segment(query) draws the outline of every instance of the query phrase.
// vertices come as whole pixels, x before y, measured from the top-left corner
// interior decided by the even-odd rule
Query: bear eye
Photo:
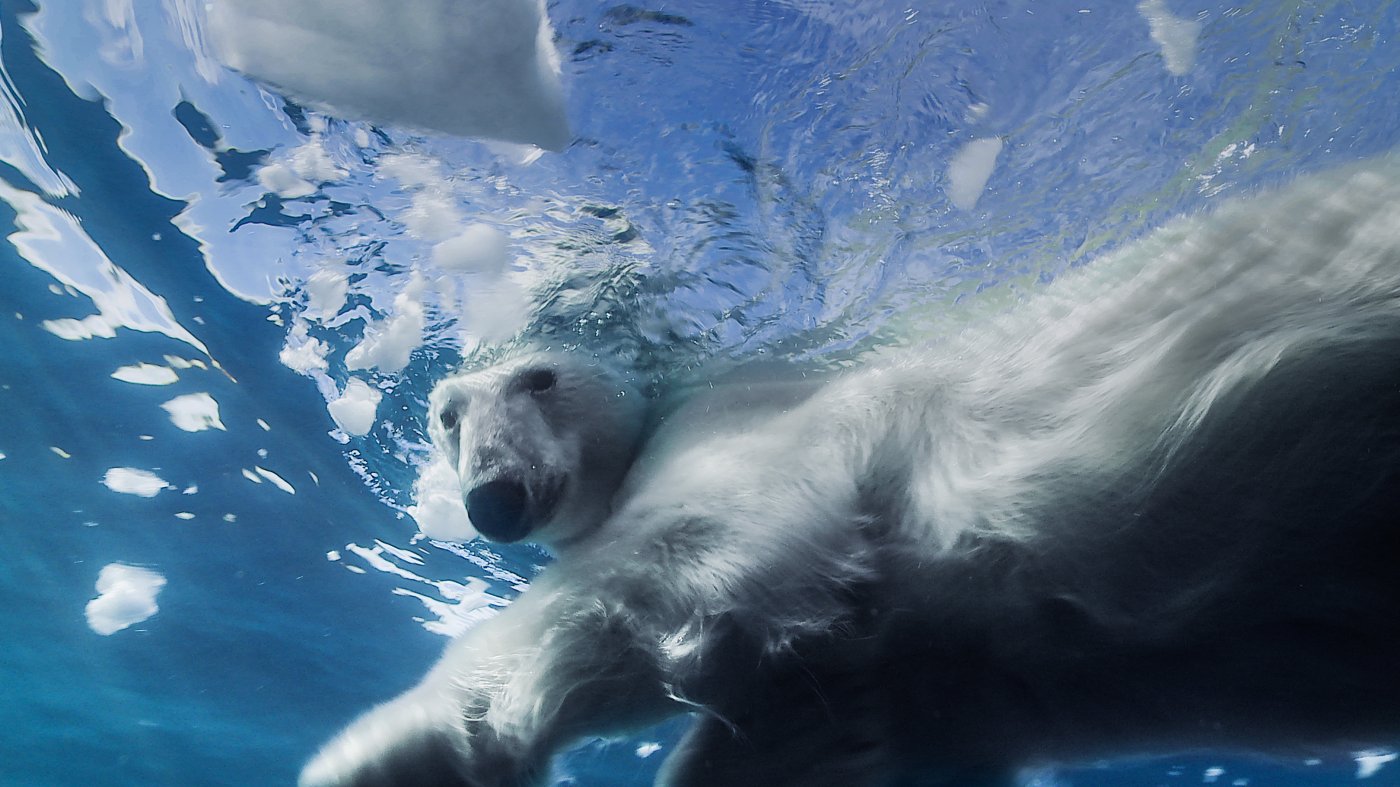
[[[535,369],[527,372],[521,376],[521,384],[524,389],[532,393],[542,393],[554,387],[557,381],[557,374],[552,369]]]
[[[444,409],[441,413],[439,417],[440,422],[445,431],[451,431],[456,428],[459,422],[459,418],[456,412],[451,409]]]

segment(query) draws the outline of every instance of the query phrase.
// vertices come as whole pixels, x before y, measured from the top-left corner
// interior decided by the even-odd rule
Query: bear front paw
[[[449,709],[435,709],[438,703],[421,703],[407,696],[369,712],[324,747],[304,768],[298,780],[299,787],[524,787],[533,783],[530,770],[488,728],[468,735]]]

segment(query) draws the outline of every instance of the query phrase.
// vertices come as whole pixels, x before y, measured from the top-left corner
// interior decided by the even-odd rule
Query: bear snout
[[[514,542],[526,536],[531,528],[526,516],[528,505],[528,493],[523,483],[513,479],[498,479],[478,485],[466,494],[465,503],[471,523],[480,534],[489,540],[501,542]]]

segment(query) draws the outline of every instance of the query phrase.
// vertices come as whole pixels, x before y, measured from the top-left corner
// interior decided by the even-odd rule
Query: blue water
[[[201,40],[196,2],[0,1],[0,198],[0,474],[0,783],[18,785],[234,785],[291,783],[305,758],[358,712],[409,687],[443,648],[443,634],[511,598],[548,557],[529,547],[450,546],[415,538],[411,489],[424,458],[423,401],[433,380],[461,360],[526,337],[630,358],[655,382],[677,382],[720,360],[783,357],[839,364],[874,346],[934,335],[974,299],[1013,296],[1181,215],[1260,188],[1393,150],[1400,140],[1400,3],[1166,1],[1161,8],[1202,25],[1185,73],[1172,73],[1142,11],[1124,0],[931,3],[712,0],[641,7],[560,0],[548,6],[564,65],[574,145],[529,163],[497,146],[322,116],[218,66]],[[434,188],[465,219],[508,230],[525,299],[513,332],[485,341],[446,282],[429,291],[421,344],[401,371],[348,370],[346,354],[361,341],[366,318],[389,320],[432,247],[410,218],[414,197]],[[1302,753],[1271,763],[1211,754],[1035,774],[1032,783],[1096,787],[1176,784],[1329,785],[1356,781],[1357,762]],[[589,741],[559,764],[559,784],[646,785],[683,722],[622,741]],[[103,566],[142,566],[164,577],[154,613],[104,636],[84,616]],[[298,197],[273,194],[258,175],[314,139],[340,172]],[[973,139],[1003,144],[984,192],[961,208],[948,196],[948,163]],[[352,375],[384,391],[375,428],[363,437],[343,434],[326,409]],[[223,428],[186,432],[160,405],[197,392],[215,399]],[[309,311],[306,280],[332,268],[350,284],[341,320]],[[169,485],[148,497],[114,491],[102,482],[111,468],[143,469]],[[324,341],[325,368],[294,371],[278,359],[289,338]],[[169,368],[179,379],[168,385],[131,384],[110,375],[140,362]],[[102,311],[113,336],[72,340],[58,326]],[[416,186],[392,174],[406,154],[437,168],[435,186]],[[1400,785],[1400,764],[1389,764],[1362,783]],[[472,576],[479,594],[453,595]]]

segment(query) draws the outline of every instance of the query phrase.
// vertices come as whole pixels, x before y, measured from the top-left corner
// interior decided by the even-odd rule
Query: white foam
[[[178,381],[178,376],[174,370],[169,367],[145,363],[140,363],[133,365],[120,367],[110,375],[115,379],[129,383],[154,386],[171,384]]]
[[[316,192],[316,188],[313,184],[297,175],[291,167],[282,162],[274,162],[263,166],[257,171],[257,180],[264,189],[285,199],[293,199],[308,196]]]
[[[1168,72],[1176,76],[1182,76],[1189,72],[1194,65],[1196,53],[1196,44],[1202,28],[1201,21],[1174,16],[1167,10],[1165,0],[1142,0],[1137,7],[1141,15],[1148,21],[1151,39],[1159,46]]]
[[[423,534],[435,540],[450,542],[466,542],[476,538],[477,534],[470,521],[462,499],[460,486],[457,475],[452,467],[440,453],[435,452],[432,461],[420,468],[419,476],[414,485],[414,504],[406,509]]]
[[[293,150],[282,159],[265,164],[258,170],[257,179],[265,189],[285,199],[305,197],[317,192],[319,184],[344,179],[349,173],[336,165],[318,138],[314,137]]]
[[[329,269],[321,269],[306,280],[304,289],[308,297],[306,316],[324,319],[335,316],[344,306],[349,286],[348,277],[341,271]]]
[[[102,567],[96,582],[97,597],[89,601],[85,611],[88,624],[94,632],[106,636],[148,619],[158,612],[156,597],[166,583],[166,579],[159,573],[149,569],[115,563]]]
[[[222,60],[231,67],[278,86],[306,102],[344,115],[461,135],[532,144],[555,151],[566,147],[570,137],[559,78],[560,66],[543,0],[416,0],[411,3],[388,3],[371,0],[218,0],[209,6],[210,31]]]
[[[953,157],[948,166],[946,192],[951,202],[961,210],[972,210],[983,193],[995,167],[996,161],[1003,147],[1003,141],[997,137],[972,140],[964,145]]]
[[[416,598],[436,619],[432,620],[417,618],[427,631],[450,637],[457,636],[477,622],[494,614],[495,608],[506,605],[505,600],[489,592],[489,585],[485,580],[475,577],[468,578],[466,584],[449,580],[436,581],[425,578],[397,564],[391,558],[414,565],[422,565],[422,559],[410,552],[393,547],[378,540],[371,548],[348,543],[346,550],[365,561],[370,567],[385,573],[428,586],[436,591],[437,599],[402,587],[393,589],[393,594]],[[363,568],[346,564],[347,569],[363,574]]]
[[[468,226],[455,236],[437,244],[432,251],[431,258],[434,265],[447,270],[476,273],[494,278],[501,275],[509,261],[509,243],[506,234],[488,225],[477,223]]]
[[[410,236],[427,241],[441,241],[453,237],[460,229],[461,218],[454,202],[447,193],[436,189],[422,191],[414,195],[409,206],[400,217]]]
[[[469,283],[465,298],[463,323],[470,338],[488,342],[507,340],[524,328],[528,321],[532,305],[528,292],[508,274],[493,280],[485,280]]]
[[[428,187],[445,188],[448,184],[442,174],[441,162],[434,158],[420,153],[387,153],[378,161],[377,176],[392,178],[399,181],[405,188],[415,188]]]
[[[384,372],[397,372],[407,365],[413,351],[422,342],[425,319],[422,303],[425,281],[415,273],[406,287],[395,299],[392,318],[366,326],[365,338],[345,355],[346,368],[352,370],[376,368]]]
[[[155,496],[164,490],[174,487],[159,476],[150,471],[126,467],[114,467],[105,472],[102,483],[114,492],[150,498]]]
[[[325,342],[309,336],[305,322],[297,321],[289,332],[284,345],[279,354],[279,361],[285,366],[302,374],[310,374],[315,371],[324,371],[328,369],[327,355],[330,349]]]
[[[211,429],[226,430],[220,419],[218,404],[208,393],[200,392],[176,397],[162,404],[162,409],[166,410],[173,424],[184,431],[195,432]]]
[[[363,436],[371,430],[375,422],[377,408],[382,398],[382,394],[359,378],[351,378],[339,398],[329,403],[327,408],[332,418],[340,429],[351,436]]]
[[[314,136],[291,152],[290,164],[295,172],[302,177],[319,184],[341,180],[348,176],[348,171],[338,165],[326,149],[321,136]]]

